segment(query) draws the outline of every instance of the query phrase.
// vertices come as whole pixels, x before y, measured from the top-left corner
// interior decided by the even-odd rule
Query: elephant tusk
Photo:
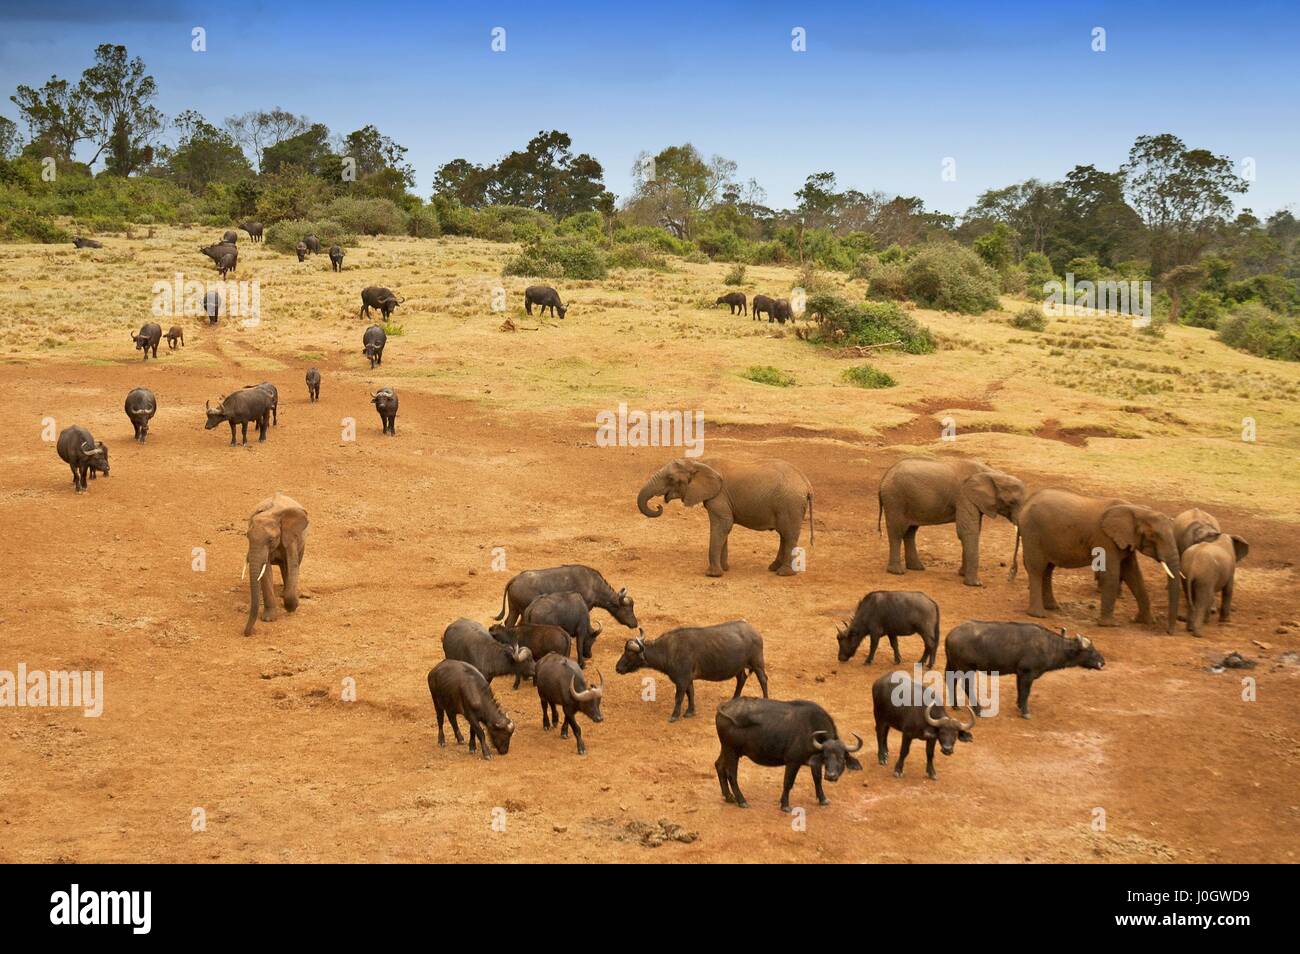
[[[264,563],[261,571],[258,577],[258,582],[260,582],[265,574],[268,564]]]
[[[247,575],[248,567],[248,561],[246,560],[241,569],[241,581],[245,579]]]
[[[1170,569],[1164,561],[1160,561],[1162,567],[1168,576],[1171,580],[1176,579],[1174,575]]]

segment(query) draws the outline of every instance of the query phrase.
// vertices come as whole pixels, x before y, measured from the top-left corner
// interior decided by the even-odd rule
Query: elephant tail
[[[1021,534],[1019,525],[1017,525],[1015,544],[1008,577],[1009,580],[1014,580],[1017,575],[1017,570],[1018,566],[1017,559],[1020,546]]]
[[[813,511],[813,493],[810,491],[807,496],[809,524],[809,530],[810,540],[809,538],[810,547],[815,545]]]
[[[878,537],[882,535],[881,530],[881,524],[883,513],[883,496],[878,490],[878,526],[877,524]]]

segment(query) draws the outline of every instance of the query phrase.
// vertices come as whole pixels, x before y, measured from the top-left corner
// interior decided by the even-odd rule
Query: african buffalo
[[[142,443],[146,440],[151,418],[155,415],[157,408],[156,400],[152,391],[146,388],[136,388],[129,392],[125,399],[124,408],[126,414],[133,424],[135,440]]]
[[[675,704],[668,722],[676,722],[680,716],[683,699],[688,703],[684,716],[689,718],[695,715],[694,680],[722,681],[734,678],[737,682],[733,698],[739,697],[750,672],[755,673],[766,699],[768,691],[761,635],[744,619],[705,627],[682,627],[668,631],[656,639],[646,639],[642,630],[640,636],[628,640],[615,668],[620,675],[647,668],[664,673],[676,687]]]
[[[182,326],[172,325],[166,335],[169,350],[175,350],[178,340],[180,346],[184,348],[184,338]]]
[[[738,696],[719,705],[715,721],[721,748],[715,767],[724,800],[745,809],[749,805],[738,787],[738,762],[743,755],[760,766],[785,766],[785,774],[780,806],[782,811],[790,812],[789,795],[801,767],[809,765],[819,805],[830,804],[823,791],[822,776],[833,783],[847,770],[861,770],[862,766],[852,754],[860,750],[864,742],[855,734],[858,744],[850,749],[839,737],[834,721],[821,706],[806,700],[782,701]]]
[[[895,665],[901,661],[898,646],[898,637],[914,634],[921,635],[924,643],[924,650],[920,660],[921,667],[933,667],[936,659],[940,633],[940,614],[938,604],[924,593],[913,591],[873,591],[864,596],[858,605],[853,618],[845,627],[837,631],[839,662],[847,662],[852,657],[865,637],[870,636],[870,648],[864,664],[869,665],[873,662],[881,637],[887,637],[893,652]]]
[[[341,271],[344,254],[343,250],[339,245],[335,244],[330,247],[328,252],[333,272]]]
[[[539,305],[539,316],[545,313],[548,307],[551,311],[552,317],[564,318],[568,308],[562,304],[558,293],[553,287],[537,285],[528,287],[525,291],[525,310],[528,315],[532,316],[532,309],[534,305]]]
[[[585,660],[590,658],[595,638],[602,632],[599,624],[593,625],[590,620],[590,609],[582,595],[570,591],[543,594],[527,605],[520,618],[525,623],[547,624],[561,627],[575,641],[577,648],[576,656],[579,665],[585,668]]]
[[[375,405],[381,419],[383,433],[395,436],[395,424],[399,403],[398,397],[392,387],[384,387],[374,393],[371,398],[371,402]]]
[[[231,446],[235,446],[236,424],[241,425],[242,444],[247,445],[247,429],[249,422],[254,422],[259,432],[259,442],[265,442],[269,430],[272,399],[267,391],[259,387],[250,387],[235,392],[221,399],[217,409],[212,409],[209,402],[205,402],[206,420],[205,429],[213,429],[224,421],[230,425],[231,435]]]
[[[559,626],[524,622],[512,627],[506,627],[499,623],[492,624],[488,630],[493,639],[501,643],[527,648],[533,659],[539,661],[547,655],[553,653],[563,656],[569,656],[572,640],[568,632]],[[513,688],[518,689],[522,678],[517,674]]]
[[[732,292],[719,297],[715,302],[715,305],[726,304],[730,306],[730,314],[734,315],[738,313],[744,315],[748,315],[747,302],[747,298],[742,292]]]
[[[950,631],[945,641],[945,683],[954,689],[957,682],[962,682],[968,700],[976,700],[974,682],[976,673],[985,672],[997,675],[1015,673],[1017,680],[1017,706],[1023,718],[1030,718],[1028,701],[1033,682],[1047,672],[1072,667],[1099,670],[1105,667],[1105,659],[1089,639],[1077,634],[1073,638],[1067,637],[1063,626],[1058,633],[1034,623],[966,621]],[[971,702],[977,712],[979,704]]]
[[[760,314],[765,313],[769,315],[769,323],[772,319],[772,315],[777,300],[765,295],[756,295],[752,298],[750,314],[753,320],[759,320]]]
[[[270,407],[273,426],[278,426],[278,390],[275,385],[270,382],[262,382],[256,385],[245,385],[245,389],[256,388],[263,390],[268,396],[270,400]]]
[[[576,739],[578,755],[586,755],[586,748],[575,715],[580,712],[596,723],[604,721],[600,706],[603,691],[603,678],[600,685],[589,687],[579,666],[567,657],[552,653],[543,658],[537,666],[534,680],[540,700],[544,730],[549,730],[554,725],[561,725],[560,739],[568,739],[568,728],[572,727]],[[558,719],[557,706],[564,711],[564,721]]]
[[[152,322],[146,322],[141,328],[139,332],[131,335],[136,349],[144,352],[143,359],[147,361],[151,350],[153,357],[157,359],[157,350],[162,337],[162,330],[159,324]]]
[[[96,472],[109,476],[108,448],[102,443],[95,441],[90,432],[82,427],[74,425],[62,430],[57,440],[57,451],[60,458],[70,466],[74,483],[74,490],[78,493],[87,490],[87,477],[93,480]]]
[[[470,731],[469,752],[475,752],[476,739],[481,746],[482,758],[486,760],[491,758],[484,727],[498,753],[504,756],[508,753],[514,725],[501,708],[483,675],[471,664],[459,660],[445,659],[428,672],[427,681],[438,719],[438,744],[445,747],[444,717],[449,715],[452,728],[458,744],[465,742],[456,719],[458,714],[465,716]]]
[[[362,306],[358,317],[370,320],[370,308],[377,308],[381,310],[383,320],[387,322],[393,310],[406,300],[398,297],[388,288],[376,286],[369,286],[361,291]]]
[[[300,263],[305,261],[306,256],[308,253],[308,246],[303,242],[301,241],[297,243],[295,249],[297,258]]]
[[[481,623],[461,617],[449,625],[443,635],[442,642],[445,658],[456,659],[472,664],[489,683],[498,676],[511,675],[515,677],[517,688],[520,678],[532,678],[537,669],[531,652],[527,647],[502,643],[493,638]]]
[[[318,370],[313,367],[306,372],[305,378],[309,393],[309,401],[314,402],[319,400],[321,376]]]
[[[85,238],[81,236],[77,236],[73,238],[73,245],[79,249],[85,248],[98,249],[103,248],[102,243],[92,239]]]
[[[309,252],[313,254],[319,254],[321,251],[321,244],[319,238],[313,234],[309,234],[303,238],[300,244],[304,245]]]
[[[378,325],[370,325],[363,334],[363,353],[369,361],[372,369],[377,365],[381,365],[383,352],[386,345],[387,335],[382,327]]]
[[[242,222],[239,227],[248,233],[252,242],[256,243],[262,241],[264,229],[263,224],[259,222]]]
[[[508,582],[503,593],[503,607],[493,619],[500,620],[504,617],[506,626],[513,625],[520,617],[526,607],[539,596],[548,593],[575,592],[582,597],[589,610],[600,608],[605,610],[626,627],[637,628],[638,624],[634,610],[634,601],[625,588],[615,591],[597,570],[583,565],[565,565],[557,567],[520,572]]]
[[[967,707],[970,714],[969,722],[963,723],[946,714],[943,704],[942,685],[935,691],[910,677],[905,671],[893,671],[882,676],[873,684],[872,693],[879,763],[885,765],[888,759],[887,739],[891,727],[903,734],[899,757],[893,774],[900,778],[913,738],[923,738],[926,742],[927,764],[926,774],[930,779],[937,779],[933,760],[936,740],[945,756],[951,756],[957,741],[972,742],[970,731],[976,720],[974,710]]]

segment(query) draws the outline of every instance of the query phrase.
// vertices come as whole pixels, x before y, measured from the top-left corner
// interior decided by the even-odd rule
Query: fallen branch
[[[901,339],[892,341],[867,345],[851,346],[840,349],[837,353],[837,357],[861,357],[868,356],[873,350],[901,345]]]

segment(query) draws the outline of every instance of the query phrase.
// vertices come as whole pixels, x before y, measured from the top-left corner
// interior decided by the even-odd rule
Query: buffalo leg
[[[1017,705],[1022,717],[1026,719],[1030,718],[1028,703],[1030,692],[1035,677],[1032,672],[1020,671],[1017,675]]]
[[[731,793],[729,786],[729,782],[726,771],[727,755],[727,750],[724,746],[720,751],[719,755],[715,761],[715,769],[718,779],[722,796],[725,802],[731,803],[735,801]]]
[[[887,742],[889,730],[888,724],[878,720],[876,727],[878,763],[883,766],[887,764],[888,760],[888,755]]]
[[[685,689],[678,685],[675,690],[675,701],[673,710],[670,716],[669,722],[675,722],[680,718],[681,708],[686,695]]]
[[[464,738],[459,727],[456,711],[449,711],[448,716],[457,744],[464,744]]]
[[[888,638],[893,654],[895,664],[901,663],[901,658],[898,643],[897,635],[889,634]]]
[[[766,673],[764,668],[760,667],[755,667],[753,671],[759,681],[763,697],[768,699],[768,686]]]
[[[899,758],[895,766],[894,773],[895,777],[901,777],[905,761],[909,752],[912,739],[910,735],[904,734],[901,742]]]
[[[829,800],[825,795],[823,786],[821,765],[815,764],[810,765],[810,769],[813,779],[814,786],[819,805],[826,806],[830,804]]]
[[[936,739],[928,739],[926,742],[926,754],[927,764],[926,771],[927,777],[934,781],[938,778],[934,767],[934,754],[936,743]]]
[[[873,663],[881,636],[875,633],[870,633],[870,647],[866,658],[863,665],[870,665]]]
[[[798,763],[786,765],[785,770],[783,788],[780,805],[782,812],[790,812],[789,796],[794,784],[801,765]]]
[[[748,672],[746,669],[742,669],[737,677],[736,687],[732,698],[738,698],[741,694],[748,677]]]
[[[575,716],[566,712],[566,717],[573,730],[577,745],[577,754],[582,755],[586,755],[586,749],[581,730]]]
[[[687,719],[695,716],[694,682],[692,681],[687,683],[686,690],[688,706],[684,715]]]
[[[474,737],[477,736],[483,760],[490,760],[492,757],[483,727],[475,717],[467,714],[466,717],[469,727],[471,735],[471,749],[472,751]]]
[[[438,745],[444,748],[446,744],[444,727],[445,711],[441,703],[435,698],[435,707],[438,724]]]
[[[545,700],[541,700],[542,724],[544,730],[550,730],[552,726],[549,718],[548,707]]]

